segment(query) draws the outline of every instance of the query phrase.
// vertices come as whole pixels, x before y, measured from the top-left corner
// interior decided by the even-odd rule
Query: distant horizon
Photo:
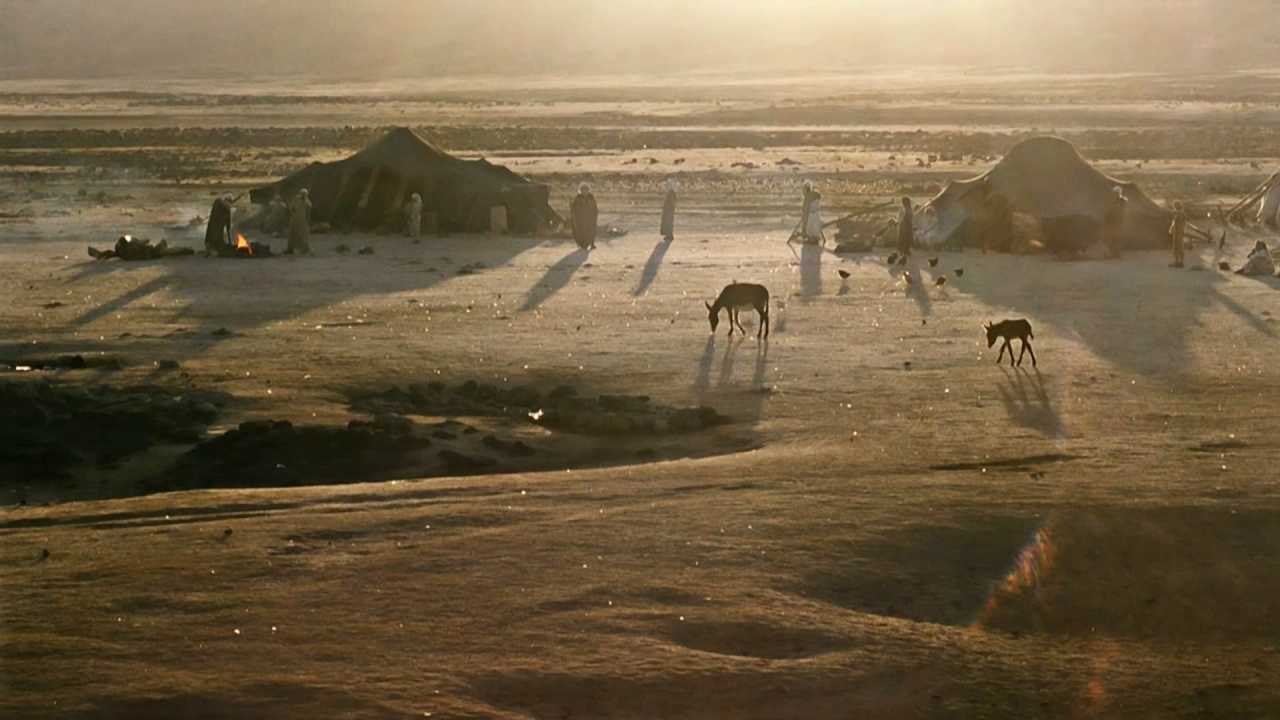
[[[387,78],[504,76],[510,78],[749,71],[761,73],[922,66],[968,68],[978,72],[1020,67],[1039,73],[1225,72],[1280,66],[1280,39],[1270,32],[1275,7],[1266,0],[1131,0],[1123,5],[1099,0],[1060,0],[1052,5],[1013,0],[707,0],[565,0],[543,7],[516,0],[437,0],[428,4],[406,0],[369,0],[356,4],[327,0],[231,0],[210,6],[157,0],[0,0],[0,71],[9,79],[98,79],[143,76],[202,78],[311,76],[364,81]]]

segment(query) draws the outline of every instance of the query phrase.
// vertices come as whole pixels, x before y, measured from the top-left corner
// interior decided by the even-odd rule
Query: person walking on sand
[[[421,233],[423,205],[423,201],[421,195],[415,192],[410,197],[405,209],[406,217],[406,235],[411,238],[418,238]]]
[[[311,250],[309,244],[312,204],[309,198],[309,193],[308,189],[302,189],[296,195],[290,206],[290,217],[287,249],[285,254],[310,254]]]
[[[674,218],[676,203],[676,185],[673,179],[668,178],[664,183],[665,191],[665,195],[661,219],[660,232],[666,242],[671,242],[674,238]]]
[[[579,191],[572,201],[570,211],[575,241],[582,249],[595,249],[595,239],[597,230],[598,212],[597,203],[586,182],[579,185]]]
[[[914,240],[914,224],[912,203],[909,197],[904,196],[901,201],[902,207],[898,223],[897,234],[897,251],[900,256],[905,258],[910,256]]]
[[[1174,268],[1184,268],[1184,242],[1187,219],[1182,202],[1175,202],[1173,218],[1169,231],[1173,261],[1169,267]]]

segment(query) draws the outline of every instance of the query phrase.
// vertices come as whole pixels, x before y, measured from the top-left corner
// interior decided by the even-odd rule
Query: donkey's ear
[[[711,304],[708,302],[704,300],[704,304],[708,310],[711,310],[712,308]]]
[[[993,324],[989,321],[984,324],[984,329],[991,329]]]

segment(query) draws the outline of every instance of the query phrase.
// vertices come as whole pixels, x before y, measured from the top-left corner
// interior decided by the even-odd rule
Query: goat
[[[989,322],[984,326],[989,348],[993,346],[996,340],[1000,338],[1004,339],[1000,353],[997,359],[997,364],[1001,363],[1006,349],[1008,350],[1011,366],[1015,365],[1012,351],[1011,340],[1016,338],[1021,340],[1021,350],[1016,365],[1020,367],[1024,354],[1030,351],[1033,363],[1033,367],[1037,367],[1037,359],[1029,341],[1034,338],[1031,324],[1025,319],[1005,320],[994,325]]]
[[[727,309],[729,319],[729,335],[733,336],[734,325],[745,334],[745,330],[740,324],[738,314],[741,308],[754,308],[760,316],[760,322],[757,333],[757,338],[763,337],[767,340],[769,333],[769,291],[763,285],[747,283],[731,283],[723,289],[713,304],[704,302],[707,308],[711,332],[715,333],[719,322],[720,310]]]

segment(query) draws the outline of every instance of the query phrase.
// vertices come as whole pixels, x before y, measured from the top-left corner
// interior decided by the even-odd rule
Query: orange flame
[[[245,253],[250,256],[254,255],[252,247],[243,235],[237,233],[236,240],[236,244],[235,246],[237,251]]]

